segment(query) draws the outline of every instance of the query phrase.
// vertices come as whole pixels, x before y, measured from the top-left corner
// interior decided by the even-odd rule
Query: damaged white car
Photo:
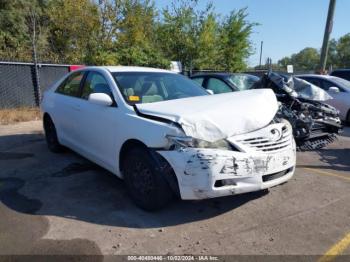
[[[210,95],[200,86],[183,76],[165,70],[133,67],[88,67],[71,73],[59,81],[43,95],[42,107],[44,126],[48,147],[55,152],[59,152],[63,146],[68,147],[124,179],[131,196],[137,205],[147,210],[154,210],[163,207],[175,194],[184,199],[203,199],[237,194],[261,190],[284,183],[291,178],[294,172],[296,159],[295,146],[291,127],[288,122],[274,119],[278,106],[274,93],[264,89],[214,95]]]

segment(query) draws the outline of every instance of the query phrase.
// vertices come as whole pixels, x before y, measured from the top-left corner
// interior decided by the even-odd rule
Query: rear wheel
[[[134,147],[127,151],[123,161],[123,176],[130,195],[136,205],[145,210],[151,211],[158,210],[165,206],[173,197],[173,193],[164,177],[157,167],[157,163],[146,148],[138,147]]]
[[[55,153],[58,153],[63,151],[63,147],[59,142],[57,136],[57,132],[54,124],[50,116],[45,116],[44,119],[44,127],[46,140],[49,150]]]

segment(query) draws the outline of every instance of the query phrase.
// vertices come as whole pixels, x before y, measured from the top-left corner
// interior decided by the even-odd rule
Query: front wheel
[[[167,204],[168,204],[173,197],[173,193],[164,176],[159,170],[156,162],[146,148],[136,147],[131,149],[127,152],[123,162],[123,176],[130,195],[136,205],[145,210],[150,211],[158,210],[162,208]]]

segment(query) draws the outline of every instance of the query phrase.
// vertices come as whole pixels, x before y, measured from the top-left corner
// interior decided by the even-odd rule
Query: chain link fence
[[[37,64],[36,69],[34,63],[26,63],[18,62],[0,61],[0,109],[8,108],[31,107],[39,106],[41,98],[41,94],[51,86],[52,84],[70,71],[71,67],[70,65],[49,64]],[[37,72],[34,70],[37,69]]]
[[[64,64],[58,64],[40,63],[36,64],[28,62],[21,62],[1,60],[0,57],[0,109],[16,108],[23,107],[34,107],[39,106],[42,94],[55,82],[69,72],[75,66]],[[224,71],[208,70],[183,70],[182,74],[189,76],[202,73],[215,73],[222,72]],[[255,70],[244,72],[246,73],[255,75],[260,77],[269,70]]]

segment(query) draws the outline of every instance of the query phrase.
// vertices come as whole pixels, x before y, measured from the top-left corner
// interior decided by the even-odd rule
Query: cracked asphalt
[[[332,246],[344,237],[350,230],[350,128],[346,128],[344,134],[334,143],[323,150],[298,153],[297,168],[295,176],[289,182],[266,191],[201,201],[176,201],[160,212],[147,213],[134,206],[129,198],[122,181],[108,172],[70,151],[62,154],[53,154],[47,149],[42,132],[41,122],[34,121],[0,127],[0,255],[19,254],[111,255],[116,254],[174,254],[219,255],[231,254],[242,255],[323,255]],[[342,253],[350,255],[350,248],[346,247]],[[101,255],[97,259],[104,259]]]

